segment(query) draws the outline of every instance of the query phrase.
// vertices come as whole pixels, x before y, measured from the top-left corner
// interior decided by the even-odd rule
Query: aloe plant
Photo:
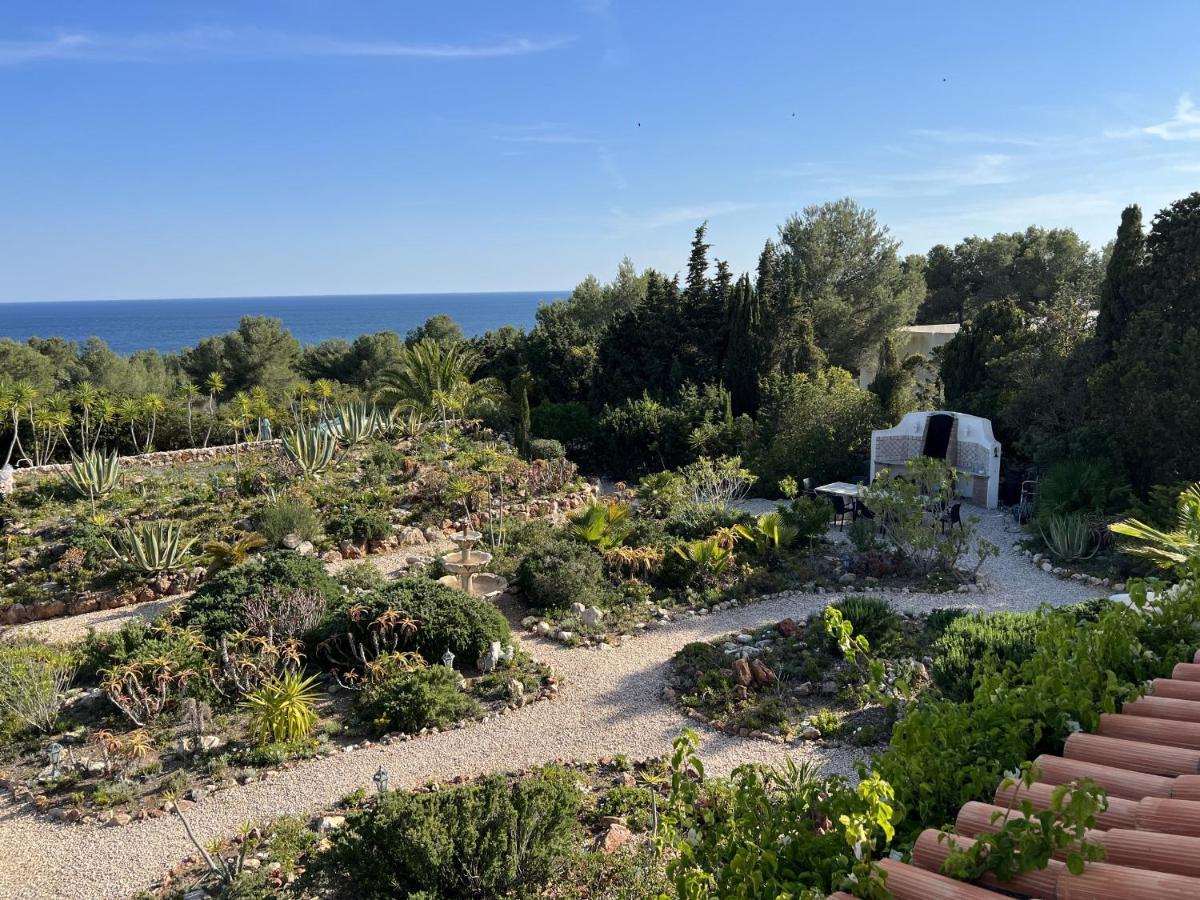
[[[281,444],[284,454],[307,477],[313,477],[320,474],[332,463],[336,446],[336,439],[331,433],[318,427],[312,427],[291,432],[281,440]]]
[[[88,498],[95,514],[95,499],[108,495],[115,488],[119,480],[120,466],[118,454],[105,455],[97,451],[89,451],[80,456],[72,455],[70,463],[63,473],[64,480],[79,496]]]
[[[1051,515],[1039,524],[1040,533],[1050,552],[1056,557],[1066,561],[1080,560],[1090,558],[1098,551],[1099,545],[1087,520],[1078,515],[1071,514]]]
[[[139,523],[135,526],[127,526],[115,536],[114,540],[105,540],[115,557],[125,564],[148,573],[156,573],[170,571],[180,568],[191,546],[195,542],[194,538],[184,539],[181,526],[176,522],[159,521]]]
[[[369,439],[380,427],[380,418],[375,408],[364,403],[344,404],[337,407],[335,414],[329,421],[329,428],[337,439],[348,445],[357,445]]]

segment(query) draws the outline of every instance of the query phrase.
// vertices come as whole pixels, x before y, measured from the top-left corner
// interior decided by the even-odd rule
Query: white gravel
[[[572,650],[537,639],[524,638],[523,645],[555,668],[563,680],[558,701],[537,703],[509,717],[390,747],[374,747],[305,763],[262,782],[224,790],[199,801],[188,815],[202,841],[231,832],[241,823],[287,813],[312,814],[357,788],[371,789],[371,776],[382,764],[398,789],[455,776],[525,767],[559,758],[589,759],[623,752],[636,759],[665,753],[687,719],[659,697],[670,658],[684,644],[788,617],[801,618],[822,608],[831,596],[794,593],[704,617],[691,617],[605,650]],[[152,884],[162,872],[193,851],[177,819],[169,816],[117,828],[56,824],[34,816],[0,799],[0,898],[123,898]],[[984,566],[992,586],[986,593],[965,595],[886,594],[902,610],[922,611],[946,605],[976,605],[991,609],[1031,609],[1043,602],[1068,603],[1094,596],[1097,590],[1045,574],[1010,549],[1016,535],[1007,532],[1004,518],[987,513],[980,524],[982,532],[1001,547],[1002,555]],[[777,760],[788,749],[770,742],[733,738],[701,726],[704,759],[713,773],[724,773],[740,763]],[[794,756],[821,759],[831,771],[852,772],[855,750],[828,751],[803,743],[789,750]]]

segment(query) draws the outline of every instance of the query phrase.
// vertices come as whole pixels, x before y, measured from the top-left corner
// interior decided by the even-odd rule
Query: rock
[[[581,615],[581,619],[584,625],[590,627],[598,627],[601,623],[604,617],[604,612],[597,607],[593,606],[585,609]]]
[[[815,726],[809,725],[802,729],[801,733],[801,737],[806,740],[818,740],[821,736],[821,732]]]
[[[788,638],[794,638],[799,636],[802,630],[793,618],[785,618],[778,623],[776,627],[781,636]]]
[[[754,677],[749,663],[743,658],[739,658],[733,662],[733,674],[737,683],[748,688],[753,683]]]
[[[572,612],[577,615],[582,615],[586,610],[586,606],[582,603],[578,602],[574,602],[571,607]]]
[[[540,620],[534,627],[534,632],[539,635],[544,636],[549,635],[552,629],[549,623]]]
[[[286,549],[296,550],[305,540],[297,533],[289,533],[282,538],[281,545]]]
[[[574,638],[574,633],[566,630],[561,630],[556,634],[556,638],[560,641],[565,643],[568,642]]]
[[[521,621],[521,626],[527,630],[532,630],[539,620],[536,616],[526,616]]]
[[[443,539],[443,535],[440,529],[430,526],[423,530],[423,535],[427,542],[437,542]]]
[[[775,684],[778,680],[777,676],[760,659],[754,659],[749,664],[754,679],[759,685],[768,686]]]
[[[321,560],[327,563],[338,562],[343,559],[342,555],[338,550],[332,549],[321,554]]]
[[[262,861],[254,857],[248,857],[244,859],[242,864],[244,869],[249,870],[254,870],[260,868],[262,864]]]
[[[750,697],[749,687],[739,684],[734,686],[734,695],[739,700],[746,700]]]
[[[1041,567],[1042,571],[1048,573],[1052,573],[1054,569],[1053,565],[1048,562],[1042,562]]]
[[[628,843],[633,837],[632,832],[625,826],[618,823],[611,824],[598,843],[598,849],[605,854],[612,854]]]
[[[315,548],[312,542],[308,541],[303,541],[294,548],[296,553],[302,556],[311,556],[315,554]]]
[[[806,681],[797,685],[793,688],[793,693],[797,696],[807,696],[811,695],[813,690],[811,682]]]
[[[517,706],[523,706],[525,702],[525,692],[523,683],[517,679],[513,679],[508,683],[509,696]]]
[[[327,833],[339,829],[345,825],[346,821],[344,816],[333,815],[331,816],[323,816],[315,821],[313,828],[317,833]]]
[[[822,693],[828,695],[835,695],[838,691],[838,686],[836,682],[831,680],[828,680],[822,683],[821,688]]]
[[[107,824],[111,827],[121,827],[129,824],[132,820],[132,816],[123,812],[117,812],[112,815]]]
[[[746,645],[753,643],[754,639],[752,635],[743,633],[736,636],[736,641],[741,644]]]
[[[838,579],[838,583],[842,585],[849,585],[854,583],[857,577],[852,573],[848,572],[841,575]]]

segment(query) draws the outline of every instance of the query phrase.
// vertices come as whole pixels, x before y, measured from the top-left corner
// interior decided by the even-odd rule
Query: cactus
[[[375,408],[364,403],[357,404],[343,404],[338,407],[335,414],[329,421],[329,428],[339,441],[351,446],[359,444],[367,440],[380,429],[381,421]]]
[[[63,473],[64,479],[72,490],[81,497],[88,498],[94,508],[95,500],[110,493],[118,484],[120,467],[118,454],[104,455],[97,451],[87,451],[82,457],[72,454],[70,464]]]
[[[140,523],[135,527],[127,526],[115,536],[115,541],[107,541],[109,548],[117,559],[144,572],[155,573],[170,571],[180,567],[195,539],[183,539],[181,526],[176,522],[156,522]]]
[[[319,427],[311,427],[291,432],[281,440],[281,444],[284,454],[306,477],[313,477],[320,474],[332,463],[337,441],[333,435]]]

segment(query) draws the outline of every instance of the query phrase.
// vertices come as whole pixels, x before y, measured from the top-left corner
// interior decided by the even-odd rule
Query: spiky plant
[[[1065,561],[1083,560],[1095,555],[1099,548],[1099,543],[1096,539],[1087,520],[1080,515],[1067,513],[1049,516],[1039,524],[1039,531],[1047,547],[1054,556]]]
[[[246,561],[250,555],[268,544],[266,538],[257,532],[249,532],[230,542],[217,540],[208,542],[203,546],[207,575],[212,575]]]
[[[88,499],[94,515],[96,499],[108,495],[118,485],[120,472],[119,455],[115,452],[108,456],[97,451],[87,451],[81,456],[72,454],[70,463],[63,473],[64,479],[72,490],[80,496]]]
[[[242,707],[249,713],[251,733],[262,743],[298,741],[308,735],[316,720],[315,704],[318,696],[314,688],[317,679],[314,675],[306,679],[294,671],[268,681],[246,698]]]
[[[339,441],[351,446],[363,443],[375,434],[380,428],[380,418],[375,408],[364,403],[350,404],[339,404],[329,422],[329,428]]]
[[[733,527],[740,537],[752,541],[757,552],[763,556],[770,556],[794,543],[799,534],[799,529],[793,525],[788,524],[780,512],[768,512],[759,516],[752,528],[742,524]]]
[[[330,432],[319,427],[311,427],[292,431],[282,439],[281,444],[284,454],[300,471],[306,477],[315,477],[324,471],[332,463],[336,447],[336,439]]]
[[[632,529],[626,524],[630,511],[628,504],[593,501],[568,517],[568,530],[575,537],[603,551],[621,545]]]
[[[1161,531],[1133,517],[1110,525],[1111,532],[1126,538],[1130,538],[1140,543],[1123,543],[1121,549],[1128,553],[1150,559],[1161,568],[1177,571],[1181,574],[1193,574],[1200,569],[1200,483],[1196,483],[1181,492],[1176,502],[1177,527],[1170,531]]]
[[[175,570],[181,567],[195,538],[184,539],[181,525],[175,522],[158,521],[139,523],[135,526],[128,525],[114,536],[114,540],[105,540],[116,558],[127,565],[151,574]]]

